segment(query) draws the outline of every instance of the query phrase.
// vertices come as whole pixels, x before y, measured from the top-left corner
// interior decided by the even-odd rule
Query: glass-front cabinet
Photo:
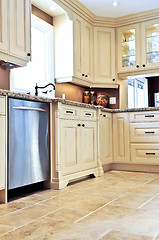
[[[122,27],[118,29],[118,71],[121,72],[127,72],[131,71],[138,70],[139,66],[139,24],[133,24],[135,25],[130,25]]]
[[[142,42],[142,67],[145,67],[146,69],[155,68],[159,67],[159,19],[155,20],[148,21],[141,23],[141,32],[143,41]]]

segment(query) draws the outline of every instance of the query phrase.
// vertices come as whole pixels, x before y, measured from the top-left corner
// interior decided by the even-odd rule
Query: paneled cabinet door
[[[159,68],[159,19],[154,19],[156,20],[152,20],[141,23],[141,33],[142,45],[141,43],[142,51],[142,68],[145,69]]]
[[[30,0],[9,0],[10,21],[10,54],[11,54],[20,58],[24,60],[29,61],[30,57],[29,55],[31,50],[30,49],[31,40],[30,37]]]
[[[112,84],[116,84],[115,75],[115,29],[113,28],[107,28],[95,27],[94,30],[94,78],[95,83]]]
[[[80,141],[80,127],[76,126],[78,125],[78,121],[74,120],[59,120],[61,121],[61,125],[60,130],[61,128],[60,141],[61,145],[60,146],[61,163],[62,165],[63,175],[65,175],[77,172],[81,170],[81,166],[80,163],[81,159],[79,158],[78,149],[82,150],[81,149],[79,139]]]
[[[5,141],[6,143],[5,132],[5,116],[0,116],[0,190],[3,189],[5,189],[5,168],[6,156],[6,152],[5,150],[6,146]]]
[[[85,121],[81,126],[81,135],[80,137],[81,143],[80,158],[82,162],[82,170],[85,170],[97,167],[97,141],[96,126],[96,122],[87,122]]]
[[[119,73],[126,72],[134,71],[138,71],[141,66],[140,65],[140,57],[141,59],[140,52],[140,24],[132,24],[134,25],[129,25],[122,27],[118,28],[118,71]]]
[[[113,140],[114,158],[114,162],[130,162],[129,145],[129,128],[128,113],[115,113],[113,116]]]
[[[7,14],[8,8],[8,4],[7,0],[0,0],[0,14],[1,18],[0,25],[0,51],[3,52],[7,52],[7,50],[8,44],[7,46],[8,38],[7,31],[8,27]]]
[[[110,163],[112,163],[112,114],[110,113],[102,113],[102,115],[100,117],[100,153],[102,164],[103,165]]]

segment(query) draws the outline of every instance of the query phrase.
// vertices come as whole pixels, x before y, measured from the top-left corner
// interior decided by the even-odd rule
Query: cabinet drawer
[[[5,97],[4,96],[0,96],[0,113],[1,115],[5,115],[6,111],[6,106],[4,105],[6,105],[5,101]]]
[[[153,122],[148,122],[146,123],[130,123],[130,142],[159,142],[159,122],[151,123]]]
[[[84,120],[96,120],[96,110],[92,109],[82,108],[80,112],[80,117]]]
[[[145,164],[159,164],[159,144],[131,144],[131,161],[132,163]]]
[[[148,111],[144,112],[136,112],[130,113],[130,122],[148,122],[155,121],[159,121],[159,111]]]
[[[60,107],[60,118],[71,119],[75,119],[79,118],[80,114],[78,113],[80,113],[80,109],[79,108],[66,105],[64,105]]]

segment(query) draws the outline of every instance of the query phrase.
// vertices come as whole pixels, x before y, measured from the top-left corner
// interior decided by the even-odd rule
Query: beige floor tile
[[[11,202],[10,202],[6,204],[0,204],[0,217],[11,213],[12,212],[14,212],[18,210],[22,209],[29,206],[28,205],[27,203],[19,202],[21,201],[17,202],[13,201]]]
[[[111,231],[101,238],[101,240],[152,240],[152,237],[139,235],[127,233],[125,232],[115,231],[113,230]]]
[[[8,226],[2,225],[0,225],[0,235],[6,233],[11,230],[14,228]]]
[[[88,228],[84,225],[78,224],[71,224],[71,225],[65,222],[59,221],[53,219],[47,218],[43,218],[31,224],[29,224],[25,226],[0,237],[0,240],[13,240],[11,239],[19,240],[23,239],[36,240],[45,240],[66,240],[70,239],[75,240],[84,240],[82,239],[96,240],[100,238],[103,234],[109,230],[105,227],[100,227],[97,229],[92,227]]]

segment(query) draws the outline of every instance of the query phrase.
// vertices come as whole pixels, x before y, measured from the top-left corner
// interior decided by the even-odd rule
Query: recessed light
[[[116,7],[120,4],[116,1],[114,1],[112,5],[115,7]]]
[[[55,7],[51,6],[53,7],[50,7],[50,10],[53,11],[55,10]]]

